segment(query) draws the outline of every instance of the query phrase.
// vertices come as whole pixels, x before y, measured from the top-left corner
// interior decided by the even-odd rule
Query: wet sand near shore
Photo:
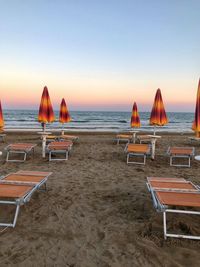
[[[165,241],[163,235],[162,213],[157,213],[153,207],[151,198],[146,186],[146,176],[179,177],[187,178],[198,185],[200,180],[200,162],[192,160],[192,168],[169,167],[169,159],[166,155],[166,151],[169,145],[184,146],[192,146],[187,135],[163,135],[156,145],[156,157],[154,161],[148,158],[145,166],[135,165],[127,166],[124,151],[124,144],[116,145],[113,141],[115,134],[85,133],[78,133],[79,141],[74,144],[71,154],[67,162],[49,162],[48,158],[42,159],[41,154],[41,141],[37,134],[27,133],[8,133],[6,137],[6,143],[0,143],[1,152],[8,143],[23,142],[37,143],[34,158],[30,158],[24,163],[5,163],[5,154],[0,159],[0,176],[20,170],[28,170],[49,171],[53,172],[47,183],[47,192],[36,192],[32,197],[29,203],[21,207],[16,227],[7,229],[0,234],[0,266],[53,266],[90,267],[97,266],[101,267],[162,266],[199,266],[200,258],[200,241],[175,239],[169,238]],[[179,216],[169,216],[168,226],[171,231],[179,229],[187,234],[200,234],[200,217],[196,216],[181,215]],[[12,215],[12,209],[7,207],[1,207],[0,218]],[[196,154],[200,154],[200,144],[194,143]]]

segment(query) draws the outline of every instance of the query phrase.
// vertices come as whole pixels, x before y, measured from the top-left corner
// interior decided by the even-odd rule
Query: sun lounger
[[[200,211],[194,211],[190,209],[196,208],[200,208],[200,188],[191,182],[181,178],[161,178],[151,177],[147,179],[147,186],[151,194],[153,200],[154,206],[156,210],[163,213],[164,238],[171,237],[192,239],[196,239],[200,240],[200,236],[187,235],[171,233],[167,233],[167,213],[178,214],[200,215]],[[184,208],[186,209],[176,209],[178,207]]]
[[[79,137],[77,136],[65,134],[66,135],[61,135],[59,136],[59,140],[71,140],[73,142],[78,141]]]
[[[147,144],[127,144],[126,148],[125,146],[125,151],[127,154],[127,164],[131,163],[134,164],[138,164],[145,165],[146,161],[147,154],[148,155],[150,155],[150,151],[151,149],[149,145]],[[143,159],[143,161],[142,162],[134,161],[130,160],[131,158],[132,157],[142,157]]]
[[[12,173],[4,177],[1,177],[0,182],[0,204],[5,205],[11,205],[16,207],[14,215],[13,221],[9,223],[7,222],[0,222],[0,226],[8,227],[12,227],[14,228],[16,224],[19,212],[20,207],[28,202],[35,191],[40,189],[44,185],[46,191],[46,184],[48,177],[53,173],[49,172],[44,172],[24,171],[20,171],[16,173]]]
[[[117,145],[121,142],[119,141],[129,143],[132,143],[130,142],[135,143],[135,140],[136,132],[130,133],[127,132],[127,133],[118,134],[116,137]]]
[[[47,147],[47,150],[49,154],[49,161],[55,161],[68,160],[70,150],[71,150],[73,144],[72,141],[56,141],[49,143]],[[65,155],[64,158],[54,158],[52,157],[53,153],[54,155],[59,154],[63,154]]]
[[[140,144],[147,144],[151,143],[152,139],[149,135],[139,135],[137,136],[137,140],[138,140]]]
[[[78,141],[79,137],[78,136],[70,135],[48,135],[47,137],[47,141],[51,142],[52,141],[63,141],[63,140],[75,142]]]
[[[197,142],[199,142],[200,144],[200,138],[198,137],[188,137],[188,138],[192,143],[192,141]]]
[[[191,159],[194,155],[195,150],[194,147],[169,147],[167,153],[170,157],[170,166],[186,167],[190,167],[191,165]],[[174,164],[172,160],[176,158],[183,158],[188,159],[188,164]]]
[[[28,154],[32,153],[30,152],[34,153],[34,149],[36,145],[37,144],[23,143],[17,143],[15,144],[11,144],[6,147],[5,150],[7,150],[7,154],[6,161],[13,162],[24,162],[26,159]],[[9,157],[11,154],[15,154],[22,155],[20,154],[24,155],[24,158],[22,159],[9,159]]]

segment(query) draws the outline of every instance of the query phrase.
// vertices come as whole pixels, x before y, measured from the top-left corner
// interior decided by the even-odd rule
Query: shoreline
[[[134,129],[126,130],[115,130],[117,131],[109,130],[111,131],[105,130],[101,130],[103,131],[97,130],[91,130],[85,129],[81,130],[79,129],[75,130],[67,129],[63,132],[65,132],[65,134],[77,134],[81,135],[90,134],[102,134],[109,135],[121,133],[125,133],[133,131],[135,130]],[[37,134],[38,132],[42,132],[42,130],[41,128],[35,129],[22,129],[16,128],[14,129],[5,129],[3,133],[7,134],[8,133],[18,133]],[[162,131],[157,130],[159,131],[156,131],[156,135],[195,135],[195,134],[192,130],[190,131],[184,131],[180,132],[174,131],[166,131],[160,130]],[[62,129],[46,129],[47,132],[56,133],[61,133]],[[152,131],[136,130],[135,131],[138,131],[139,134],[145,134],[150,135],[148,134],[153,134],[153,128]]]

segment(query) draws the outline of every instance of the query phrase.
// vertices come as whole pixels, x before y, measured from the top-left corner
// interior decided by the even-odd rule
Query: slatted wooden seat
[[[26,159],[28,154],[32,152],[33,153],[34,153],[34,149],[36,145],[37,144],[25,143],[14,143],[16,144],[11,144],[6,147],[7,153],[6,161],[9,162],[24,162]],[[24,155],[23,159],[11,159],[8,157],[12,154],[15,154],[22,155],[20,154]]]
[[[151,143],[152,140],[151,137],[150,137],[147,135],[138,135],[137,138],[138,139],[140,144],[145,143]]]
[[[35,191],[41,188],[42,185],[45,185],[45,191],[46,189],[46,183],[48,178],[51,174],[51,172],[46,172],[22,171],[17,173],[12,173],[4,177],[1,177],[0,182],[0,204],[5,205],[15,205],[16,208],[13,221],[10,223],[4,222],[6,223],[0,222],[0,226],[11,227],[15,227],[20,207],[20,206],[28,202]]]
[[[48,144],[50,145],[47,146],[47,150],[49,153],[49,161],[62,160],[68,160],[69,153],[71,149],[73,144],[72,141],[54,141]],[[63,154],[65,155],[64,158],[54,158],[53,159],[52,154]]]
[[[167,153],[169,155],[170,159],[170,166],[188,167],[192,166],[191,165],[191,159],[194,155],[195,150],[194,147],[169,147]],[[177,158],[184,158],[188,160],[188,164],[176,163],[175,165],[172,160]]]
[[[127,144],[125,150],[127,154],[127,164],[131,163],[136,164],[140,164],[145,165],[146,161],[146,156],[150,154],[150,146],[146,144]],[[133,161],[129,159],[132,157],[141,157],[142,155],[143,159],[143,162]]]
[[[128,143],[132,142],[135,143],[135,138],[136,132],[132,132],[134,133],[125,133],[117,134],[116,137],[117,144],[121,143],[119,142],[124,142]]]
[[[154,206],[157,211],[163,212],[164,238],[170,237],[185,238],[192,239],[196,239],[200,240],[200,236],[185,235],[183,234],[168,233],[167,228],[167,213],[178,214],[200,215],[200,211],[194,211],[193,208],[200,208],[200,188],[196,185],[191,182],[186,180],[182,178],[172,178],[171,182],[168,178],[149,177],[147,180],[147,186],[151,194]],[[177,209],[179,207],[183,208],[185,209]]]

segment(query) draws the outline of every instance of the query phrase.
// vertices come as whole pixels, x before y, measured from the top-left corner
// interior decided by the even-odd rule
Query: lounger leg
[[[163,222],[164,234],[164,238],[166,241],[167,237],[167,233],[166,220],[166,213],[164,210],[163,215]]]
[[[19,212],[20,206],[19,202],[18,205],[16,202],[8,201],[2,201],[0,202],[1,204],[10,205],[14,205],[16,206],[14,218],[12,223],[0,223],[0,226],[5,227],[12,227],[14,228],[16,224]]]
[[[6,161],[10,160],[9,159],[9,150],[7,153]]]
[[[24,156],[24,161],[26,161],[26,159],[27,153],[25,151]]]
[[[144,166],[146,163],[146,155],[144,155]]]
[[[127,165],[129,162],[129,154],[127,154]]]
[[[172,166],[172,156],[170,156],[170,166]]]
[[[19,203],[16,208],[16,210],[13,223],[13,229],[15,227],[17,220],[19,212],[20,207]]]
[[[51,161],[51,151],[49,151],[49,161]]]
[[[189,168],[191,165],[191,158],[189,156]]]

